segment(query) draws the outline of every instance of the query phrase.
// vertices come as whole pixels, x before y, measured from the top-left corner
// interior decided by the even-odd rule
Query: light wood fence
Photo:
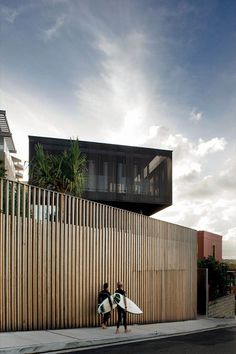
[[[152,218],[77,198],[23,184],[0,179],[0,331],[10,331],[95,326],[99,325],[99,318],[96,313],[98,292],[108,280],[111,292],[115,291],[117,281],[122,280],[127,294],[144,310],[141,316],[128,315],[129,323],[148,323],[192,319],[196,318],[197,270],[197,248],[196,232],[191,229],[160,221]],[[116,320],[116,313],[114,310],[111,320],[112,325]]]

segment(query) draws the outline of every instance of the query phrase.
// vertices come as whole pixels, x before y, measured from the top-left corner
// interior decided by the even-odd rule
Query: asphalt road
[[[86,350],[74,351],[70,353],[102,354],[148,354],[162,354],[166,353],[171,354],[236,354],[236,327],[228,328],[182,336],[173,337],[159,340],[154,340],[127,344]]]

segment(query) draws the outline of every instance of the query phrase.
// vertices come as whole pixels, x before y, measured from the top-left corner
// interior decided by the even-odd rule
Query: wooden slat
[[[42,288],[42,302],[40,303],[40,307],[39,311],[40,315],[40,319],[42,319],[42,328],[45,329],[47,328],[47,280],[48,276],[47,269],[47,244],[48,240],[47,229],[47,222],[46,218],[47,212],[47,206],[46,204],[48,191],[46,191],[42,190],[42,261],[41,259],[42,265],[42,280],[41,284]],[[39,263],[38,266],[40,265]]]
[[[71,213],[71,198],[69,195],[67,198],[68,211],[67,230],[66,242],[67,248],[66,247],[67,259],[67,267],[65,270],[65,274],[68,275],[65,285],[67,290],[66,309],[67,307],[67,327],[70,328],[72,324],[72,262],[71,264],[72,258],[72,249],[71,220],[70,221]]]
[[[37,214],[36,216],[37,234],[33,235],[35,239],[34,240],[34,266],[36,270],[37,278],[37,282],[34,284],[33,289],[34,295],[36,299],[35,304],[35,312],[37,312],[37,318],[34,319],[37,324],[36,328],[41,329],[45,328],[44,325],[44,320],[45,320],[43,312],[44,312],[43,287],[44,280],[45,276],[44,271],[44,261],[45,255],[43,246],[44,240],[44,223],[45,201],[45,191],[38,188],[37,193]],[[34,277],[32,282],[34,283]]]
[[[56,211],[55,220],[55,240],[56,246],[55,244],[56,250],[55,248],[56,256],[55,254],[56,261],[55,268],[56,266],[55,273],[56,271],[55,277],[56,286],[55,284],[56,291],[55,300],[55,328],[60,328],[60,322],[61,324],[60,317],[61,313],[60,308],[60,298],[61,293],[60,280],[60,265],[61,253],[60,249],[61,245],[61,223],[60,214],[61,216],[60,207],[60,196],[57,192],[56,197],[56,206],[55,213]]]
[[[46,209],[45,213],[46,223],[45,227],[46,235],[45,245],[46,257],[46,273],[47,275],[45,283],[46,283],[46,302],[45,307],[47,312],[46,313],[46,328],[52,328],[52,260],[53,262],[52,253],[52,236],[51,229],[53,226],[53,220],[51,217],[51,208],[52,204],[51,197],[51,192],[47,190],[46,201]]]
[[[18,204],[18,196],[17,185],[12,181],[10,185],[11,187],[11,199],[10,203],[11,205],[10,226],[11,224],[10,233],[10,239],[12,247],[10,251],[11,265],[11,304],[12,302],[11,310],[12,326],[12,330],[15,331],[18,324],[21,325],[22,321],[21,314],[22,316],[21,301],[20,302],[22,296],[21,291],[20,271],[22,259],[19,260],[19,266],[17,270],[17,256],[21,257],[21,241],[19,233],[19,229],[16,226],[16,220],[15,215],[18,209],[15,204],[16,198]],[[17,297],[15,292],[17,288]],[[17,279],[19,280],[17,283]]]
[[[32,309],[33,313],[32,324],[32,329],[38,329],[38,316],[37,312],[38,304],[37,305],[38,299],[38,289],[37,285],[38,279],[37,255],[38,251],[38,237],[39,237],[37,216],[36,203],[36,194],[37,190],[36,188],[32,188],[32,240],[32,268],[30,269],[32,281]]]
[[[55,194],[53,191],[51,194],[51,204],[50,215],[51,223],[49,223],[49,225],[51,224],[51,233],[50,231],[51,239],[51,270],[50,268],[51,276],[51,324],[50,328],[54,329],[55,327],[56,329],[56,229],[55,214],[54,216],[55,210]],[[49,252],[49,256],[50,258],[50,254]]]
[[[76,207],[77,211],[76,216],[76,232],[75,236],[76,248],[76,255],[75,276],[75,309],[76,307],[75,313],[75,317],[76,319],[75,326],[79,328],[79,324],[82,323],[82,313],[81,300],[80,302],[81,297],[80,293],[81,289],[80,283],[81,281],[81,277],[80,273],[82,268],[82,246],[81,248],[82,232],[83,227],[82,224],[82,200],[76,199]]]
[[[5,257],[6,253],[5,244],[6,236],[5,238],[4,225],[5,218],[4,209],[4,203],[3,196],[5,195],[4,190],[4,180],[0,178],[0,285],[1,283],[0,290],[0,330],[5,330],[5,313],[6,315],[5,306],[5,275]]]
[[[28,247],[29,249],[27,234],[27,228],[26,207],[26,194],[25,189],[23,185],[19,185],[20,187],[20,191],[21,197],[20,195],[21,203],[21,215],[18,216],[18,225],[21,230],[22,234],[23,247],[22,254],[23,259],[22,276],[22,286],[23,312],[22,317],[23,315],[23,330],[27,330],[28,328],[28,284]]]
[[[75,305],[76,299],[76,269],[76,233],[75,235],[76,225],[75,214],[79,213],[78,212],[76,202],[77,198],[72,198],[71,203],[72,203],[71,208],[72,215],[71,220],[71,248],[72,246],[71,253],[71,327],[75,327],[76,325],[76,303]]]
[[[60,268],[59,272],[60,276],[59,285],[60,283],[60,308],[59,306],[60,312],[60,325],[58,325],[62,328],[65,328],[65,308],[64,297],[65,291],[64,287],[65,287],[64,281],[65,257],[65,212],[66,214],[65,207],[65,196],[61,194],[60,200],[61,204],[60,205],[60,242],[61,240],[60,247],[60,257],[59,262]]]
[[[33,265],[33,247],[32,226],[32,214],[31,205],[32,191],[31,186],[28,186],[27,191],[28,195],[27,196],[27,217],[25,221],[27,229],[28,248],[27,251],[28,255],[27,276],[28,299],[27,303],[28,307],[28,322],[27,327],[28,331],[33,329],[33,277],[33,271],[32,273]]]
[[[81,267],[80,272],[81,276],[81,280],[80,284],[81,284],[80,294],[82,311],[81,312],[82,322],[86,327],[87,323],[87,312],[86,314],[87,308],[87,296],[86,298],[87,292],[86,288],[87,268],[88,255],[87,252],[87,233],[88,215],[89,211],[88,206],[88,201],[84,200],[82,205],[83,213],[83,229],[81,237],[81,253],[80,251]]]
[[[6,213],[5,226],[6,248],[6,259],[5,268],[6,296],[6,330],[8,331],[12,330],[11,306],[11,286],[10,282],[11,266],[11,259],[12,245],[12,241],[11,243],[12,238],[9,231],[10,230],[9,219],[10,221],[9,212],[10,197],[9,192],[9,181],[6,181],[5,190],[5,207]]]

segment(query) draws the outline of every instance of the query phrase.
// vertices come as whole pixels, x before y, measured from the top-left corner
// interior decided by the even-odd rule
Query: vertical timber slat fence
[[[111,293],[115,290],[117,281],[122,280],[129,297],[141,307],[144,313],[140,316],[128,315],[129,323],[148,323],[192,319],[196,318],[197,306],[197,277],[196,252],[197,242],[195,230],[164,222],[141,215],[70,196],[7,180],[0,178],[0,331],[15,331],[95,326],[99,325],[99,318],[97,314],[97,295],[105,280],[109,282]],[[114,310],[111,320],[112,325],[116,320],[116,313]]]

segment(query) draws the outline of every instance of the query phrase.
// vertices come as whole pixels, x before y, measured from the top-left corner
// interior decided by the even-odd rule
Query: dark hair
[[[108,283],[106,283],[108,282],[104,283],[104,284],[103,286],[104,290],[108,288]]]

